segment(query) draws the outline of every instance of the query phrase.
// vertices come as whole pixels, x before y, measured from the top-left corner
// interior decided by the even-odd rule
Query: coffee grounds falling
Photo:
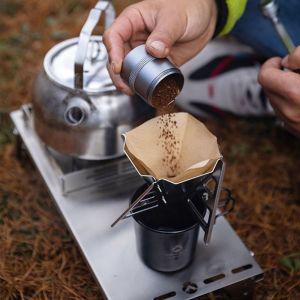
[[[159,126],[160,131],[158,144],[162,147],[163,151],[163,155],[162,164],[166,168],[167,172],[167,177],[172,178],[177,176],[180,170],[179,158],[180,154],[180,143],[176,134],[176,130],[178,127],[177,122],[175,119],[175,113],[169,113],[167,114],[163,114],[158,118],[157,122]]]
[[[180,170],[179,158],[180,154],[180,143],[176,134],[176,130],[178,126],[175,116],[174,110],[175,100],[180,91],[177,83],[175,79],[171,77],[167,77],[157,86],[153,94],[152,101],[152,105],[157,108],[159,116],[157,121],[160,131],[158,144],[162,147],[164,156],[163,154],[162,165],[166,168],[167,172],[167,177],[170,178],[176,177],[179,174]]]

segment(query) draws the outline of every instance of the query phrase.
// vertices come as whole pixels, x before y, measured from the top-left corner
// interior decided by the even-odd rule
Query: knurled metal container
[[[170,76],[171,76],[176,80],[178,89],[181,91],[183,87],[184,81],[184,77],[180,70],[166,58],[156,58],[150,55],[146,50],[145,45],[140,45],[128,53],[124,60],[122,69],[121,76],[134,92],[136,93],[149,104],[152,105],[152,100],[153,94],[156,88],[161,81]]]

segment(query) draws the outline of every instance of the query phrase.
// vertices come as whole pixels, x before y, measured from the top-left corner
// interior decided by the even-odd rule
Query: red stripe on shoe
[[[212,106],[212,112],[220,116],[221,117],[225,117],[226,115],[226,113],[222,110],[214,106]]]
[[[209,83],[208,86],[208,94],[210,98],[213,98],[215,93],[215,90],[213,85]]]
[[[229,56],[225,58],[224,59],[218,66],[217,64],[216,68],[211,72],[210,77],[211,78],[213,78],[217,76],[222,73],[222,71],[226,69],[227,66],[231,64],[234,59],[234,56]]]

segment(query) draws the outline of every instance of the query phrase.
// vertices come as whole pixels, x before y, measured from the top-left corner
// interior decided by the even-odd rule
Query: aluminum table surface
[[[101,195],[101,192],[89,193],[81,189],[64,197],[57,177],[52,167],[44,146],[40,141],[32,127],[27,124],[21,110],[12,112],[11,116],[18,132],[44,180],[57,206],[80,248],[89,266],[107,299],[116,300],[133,300],[154,299],[159,296],[173,291],[177,294],[169,299],[175,300],[192,299],[221,288],[249,278],[253,278],[260,275],[262,271],[251,254],[231,227],[224,217],[219,218],[214,228],[211,242],[208,246],[204,245],[202,232],[199,236],[195,260],[190,266],[181,271],[169,274],[154,271],[145,266],[139,258],[136,251],[133,219],[127,219],[114,228],[109,227],[112,222],[128,205],[130,195],[119,190],[118,195]],[[182,290],[184,282],[194,282],[199,288],[192,294],[188,294]],[[204,283],[204,280],[220,274],[224,274],[223,278],[211,283]],[[249,264],[253,267],[234,274],[232,270]]]

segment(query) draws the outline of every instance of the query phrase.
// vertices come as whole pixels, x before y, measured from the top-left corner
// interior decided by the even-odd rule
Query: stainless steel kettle
[[[100,19],[102,12],[105,12],[105,28],[110,27],[115,17],[115,11],[110,1],[99,1],[96,6],[92,9],[79,37],[67,40],[53,47],[47,54],[44,60],[43,70],[39,75],[35,83],[33,100],[34,126],[41,140],[47,145],[57,151],[78,158],[90,160],[98,160],[115,158],[123,155],[123,143],[121,135],[147,119],[153,117],[155,111],[137,97],[130,97],[117,91],[109,76],[106,66],[108,60],[106,50],[102,40],[102,36],[92,36],[93,31]]]

